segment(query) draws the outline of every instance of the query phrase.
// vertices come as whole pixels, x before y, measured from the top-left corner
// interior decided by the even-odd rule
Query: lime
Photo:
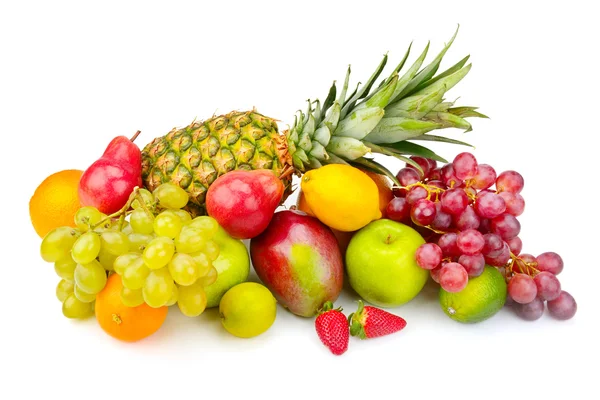
[[[480,322],[489,318],[495,314],[503,307],[506,300],[507,292],[507,286],[503,276],[496,268],[486,265],[482,274],[478,277],[470,278],[466,287],[461,291],[457,293],[450,293],[440,288],[439,298],[440,304],[444,312],[452,319],[464,323],[473,323]]]
[[[246,282],[237,285],[228,290],[222,298],[219,307],[222,325],[230,333],[238,337],[247,338],[253,337],[261,334],[268,330],[275,321],[276,313],[276,300],[269,290],[264,286],[260,284],[252,282]]]

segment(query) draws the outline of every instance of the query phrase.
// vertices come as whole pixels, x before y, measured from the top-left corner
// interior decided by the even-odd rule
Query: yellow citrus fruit
[[[78,187],[83,171],[79,170],[64,170],[55,173],[49,176],[38,186],[30,200],[29,205],[30,218],[33,226],[37,234],[43,238],[50,230],[63,226],[75,227],[74,218],[76,212],[80,207],[80,203],[78,195]]]
[[[243,338],[248,338],[260,335],[269,329],[275,321],[276,315],[276,300],[269,290],[264,286],[260,284],[252,282],[245,282],[234,286],[227,291],[222,298],[219,305],[219,309],[222,325],[227,331],[235,336]]]
[[[381,218],[382,214],[379,207],[379,191],[377,185],[367,174],[356,168],[342,164],[331,164],[305,173],[301,180],[301,189],[305,196],[307,204],[318,219],[331,228],[345,232],[355,231],[365,226],[371,221]]]

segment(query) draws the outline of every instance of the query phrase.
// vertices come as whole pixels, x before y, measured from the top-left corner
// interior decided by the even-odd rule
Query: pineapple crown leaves
[[[471,117],[488,118],[477,111],[477,107],[455,107],[453,102],[445,101],[444,95],[466,76],[471,68],[468,55],[446,70],[436,75],[442,60],[458,33],[458,27],[453,36],[431,63],[422,67],[429,49],[429,43],[409,68],[401,74],[409,57],[412,45],[410,44],[403,58],[393,71],[375,87],[375,83],[385,68],[389,57],[386,53],[374,72],[364,84],[358,83],[353,91],[348,95],[351,70],[349,65],[341,90],[338,94],[335,80],[324,102],[308,100],[307,112],[298,111],[293,125],[287,133],[288,144],[295,169],[303,171],[331,163],[343,163],[357,166],[388,176],[398,185],[395,176],[379,163],[365,156],[373,152],[393,157],[420,168],[409,156],[414,155],[435,159],[442,162],[447,161],[427,148],[411,141],[435,141],[470,146],[465,142],[428,133],[436,129],[459,128],[466,132],[473,129],[467,119]]]

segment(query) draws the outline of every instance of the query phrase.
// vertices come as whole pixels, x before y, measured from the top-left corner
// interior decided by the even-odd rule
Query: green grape
[[[102,247],[106,249],[110,253],[116,256],[123,254],[129,251],[129,241],[127,236],[125,233],[118,231],[106,231],[108,232],[103,232],[100,236]]]
[[[74,283],[71,282],[64,279],[61,279],[57,285],[56,290],[56,296],[60,302],[64,302],[66,298],[74,292]]]
[[[73,282],[74,280],[74,271],[77,264],[72,258],[70,254],[67,255],[58,260],[54,264],[54,268],[56,273],[59,277],[68,281]]]
[[[177,252],[184,253],[193,253],[197,252],[201,250],[205,247],[206,238],[201,234],[200,230],[191,227],[191,224],[182,229],[179,235],[175,239],[175,244]]]
[[[138,233],[149,234],[153,233],[153,224],[154,216],[148,213],[142,209],[137,209],[132,212],[130,216],[130,224],[134,232]]]
[[[137,258],[130,263],[128,267],[126,267],[122,275],[122,282],[124,286],[128,288],[133,290],[137,289],[141,289],[144,284],[145,279],[146,279],[150,272],[148,268],[144,263],[143,258]]]
[[[139,233],[132,233],[128,235],[129,245],[129,251],[132,252],[142,253],[148,243],[154,238],[152,235]]]
[[[94,301],[96,297],[96,295],[87,293],[80,288],[76,285],[74,287],[74,294],[77,299],[85,303],[90,303]]]
[[[139,194],[142,198],[145,205],[149,210],[153,210],[154,209],[156,200],[154,196],[151,192],[146,189],[139,189]],[[133,209],[138,209],[143,208],[141,202],[140,204],[139,197],[133,201],[131,205]]]
[[[145,302],[151,307],[156,308],[165,306],[171,298],[173,290],[174,284],[172,277],[171,277],[167,268],[161,268],[150,272],[144,284],[142,291]]]
[[[143,258],[145,263],[149,268],[154,270],[159,269],[167,265],[173,256],[175,251],[175,246],[173,242],[170,238],[162,237],[157,237],[148,243],[143,253]]]
[[[80,231],[69,227],[59,227],[49,232],[42,241],[40,248],[40,254],[43,260],[47,262],[55,262],[68,254],[73,245],[80,235]]]
[[[190,254],[198,267],[198,273],[197,277],[199,278],[204,276],[208,273],[212,266],[212,262],[206,254],[202,252],[198,252]]]
[[[75,270],[74,275],[76,285],[81,289],[87,293],[96,294],[102,290],[106,284],[107,278],[106,270],[102,266],[96,259],[91,262],[86,264],[78,264]]]
[[[132,290],[126,287],[123,287],[120,294],[120,297],[123,304],[128,307],[136,307],[144,303],[143,295],[141,289]]]
[[[179,290],[177,284],[173,285],[172,290],[171,296],[167,303],[164,305],[168,306],[171,306],[177,303]]]
[[[62,311],[64,316],[68,318],[83,319],[92,316],[94,313],[94,308],[93,303],[87,303],[83,302],[76,298],[74,293],[68,296],[64,301],[62,307]]]
[[[218,272],[214,266],[212,266],[209,270],[206,275],[198,279],[198,283],[204,287],[212,285],[217,279],[218,277]]]
[[[135,253],[127,253],[117,257],[114,262],[113,265],[115,272],[122,276],[126,268],[133,264],[136,259],[141,259],[141,254]]]
[[[155,233],[160,236],[168,237],[172,239],[178,236],[182,228],[182,222],[180,218],[175,214],[169,211],[166,211],[159,214],[154,220],[153,228]]]
[[[108,271],[114,271],[114,261],[116,260],[117,256],[108,252],[105,248],[106,247],[101,247],[98,257],[98,260],[103,267]]]
[[[168,211],[173,213],[177,215],[181,220],[183,225],[186,225],[192,221],[192,218],[189,212],[186,211],[181,209],[169,209]]]
[[[213,218],[209,216],[201,216],[194,218],[190,224],[193,227],[199,229],[206,238],[212,238],[217,232],[219,228],[218,222]]]
[[[207,302],[206,294],[204,288],[199,284],[197,283],[189,286],[180,286],[179,290],[177,303],[182,313],[189,317],[194,317],[200,315],[205,310]]]
[[[154,196],[158,199],[159,205],[164,208],[177,209],[183,208],[187,203],[189,199],[189,196],[186,191],[177,185],[172,183],[166,183],[159,185],[153,192]]]
[[[101,221],[105,221],[101,225],[95,228],[94,227],[94,231],[99,232],[101,232],[113,229],[116,225],[114,220],[112,219],[108,219],[107,215],[102,213],[101,215],[102,215]]]
[[[91,227],[99,223],[106,216],[97,209],[90,206],[79,208],[74,217],[74,221],[77,228],[84,232],[88,231]]]
[[[211,240],[209,240],[205,242],[205,246],[202,250],[209,258],[211,261],[215,261],[218,258],[220,250],[218,245],[215,241]]]
[[[195,261],[190,255],[182,253],[176,253],[168,264],[169,271],[174,281],[179,285],[187,286],[193,284],[198,279],[200,270],[199,267]]]
[[[73,245],[71,252],[73,260],[79,264],[88,264],[97,257],[100,251],[101,247],[101,241],[99,236],[96,232],[92,231],[88,231],[80,236]]]
[[[133,229],[130,223],[126,221],[121,231],[122,232],[127,235],[129,236],[130,234],[134,233]]]

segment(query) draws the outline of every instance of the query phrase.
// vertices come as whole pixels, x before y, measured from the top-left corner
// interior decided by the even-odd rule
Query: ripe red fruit
[[[358,310],[347,318],[350,323],[350,334],[363,339],[379,337],[391,334],[402,330],[406,325],[406,321],[401,317],[378,308],[370,306],[364,306],[363,302],[359,300]]]
[[[81,206],[91,206],[106,214],[111,214],[121,209],[126,203],[135,187],[142,187],[141,168],[142,159],[140,149],[133,143],[139,132],[131,140],[124,136],[115,137],[108,145],[102,156],[86,169],[80,180],[78,191]]]
[[[284,185],[271,170],[260,169],[251,171],[243,170],[232,171],[218,177],[211,185],[206,194],[206,205],[208,215],[216,219],[221,227],[230,235],[238,239],[248,239],[256,237],[266,229],[272,219],[274,212],[281,202],[285,189]]]
[[[343,313],[341,308],[333,309],[333,303],[329,301],[324,304],[315,321],[315,327],[318,335],[322,343],[335,355],[341,355],[347,351],[350,335],[348,321]]]

